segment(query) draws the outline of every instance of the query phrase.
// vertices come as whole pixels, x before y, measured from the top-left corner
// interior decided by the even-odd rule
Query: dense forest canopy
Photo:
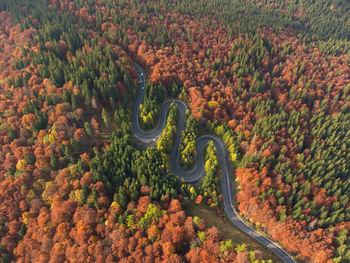
[[[221,174],[214,145],[208,144],[205,156],[205,176],[201,185],[191,186],[174,177],[169,170],[169,154],[177,129],[177,110],[172,106],[168,113],[166,127],[154,147],[143,150],[130,132],[130,112],[137,92],[138,76],[134,66],[134,60],[145,68],[148,78],[144,97],[140,109],[140,124],[145,129],[152,129],[158,121],[160,104],[168,98],[177,98],[187,102],[189,109],[178,160],[185,170],[194,166],[196,138],[201,134],[215,134],[224,141],[235,170],[233,175],[237,192],[237,206],[241,215],[270,237],[279,242],[298,259],[308,262],[349,262],[350,258],[350,179],[349,174],[350,140],[350,75],[349,58],[350,2],[343,0],[297,1],[293,0],[275,1],[190,0],[186,1],[96,0],[12,0],[0,2],[0,227],[0,257],[2,262],[146,262],[252,262],[269,258],[235,240],[224,240],[217,228],[206,228],[203,219],[188,217],[181,207],[181,199],[187,198],[208,204],[220,214],[222,196],[218,184]]]

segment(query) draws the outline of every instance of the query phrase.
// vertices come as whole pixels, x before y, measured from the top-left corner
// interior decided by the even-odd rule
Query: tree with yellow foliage
[[[27,164],[27,162],[23,159],[22,159],[18,161],[16,167],[17,171],[23,172],[24,171],[25,171]]]
[[[175,106],[175,104],[173,104],[169,107],[169,111],[166,125],[161,136],[160,137],[157,142],[157,149],[161,151],[168,152],[170,152],[172,148],[173,141],[175,137],[177,130],[177,116],[178,112]]]
[[[213,140],[208,143],[205,159],[205,173],[201,186],[201,191],[202,191],[205,197],[209,195],[216,206],[217,204],[217,198],[215,189],[216,187],[217,180],[214,180],[218,167],[218,161],[216,153],[216,149]]]
[[[197,153],[196,147],[195,144],[196,138],[199,131],[199,120],[194,118],[192,114],[191,116],[189,112],[190,111],[186,112],[187,118],[185,128],[182,133],[181,138],[182,138],[181,142],[180,151],[180,164],[182,167],[186,169],[190,169],[194,164],[195,157]]]
[[[165,89],[164,88],[161,84],[157,85],[147,83],[145,87],[144,95],[142,103],[139,108],[139,116],[140,126],[144,129],[150,129],[155,126],[156,122],[159,117],[160,107],[161,104],[164,99],[164,93]]]

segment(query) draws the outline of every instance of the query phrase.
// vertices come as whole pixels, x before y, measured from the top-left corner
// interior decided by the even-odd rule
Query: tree
[[[55,156],[53,155],[51,155],[50,160],[50,165],[53,170],[58,170],[59,166],[58,168],[58,162]]]
[[[177,119],[177,110],[174,104],[172,104],[169,109],[169,112],[166,125],[160,137],[157,141],[157,149],[161,151],[168,152],[172,149],[172,145],[175,135],[177,131],[176,125]]]
[[[102,110],[102,118],[104,122],[104,123],[108,129],[110,126],[111,120],[110,116],[108,112],[104,107]]]

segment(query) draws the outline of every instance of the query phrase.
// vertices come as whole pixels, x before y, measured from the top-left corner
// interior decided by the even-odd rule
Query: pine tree
[[[50,165],[53,170],[58,170],[58,162],[55,156],[55,155],[52,154],[50,158]]]

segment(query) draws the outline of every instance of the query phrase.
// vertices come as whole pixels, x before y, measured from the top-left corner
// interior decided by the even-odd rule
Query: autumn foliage
[[[128,143],[132,140],[128,134],[128,109],[137,91],[137,72],[133,66],[133,59],[145,68],[153,90],[175,94],[190,105],[191,113],[198,123],[212,123],[215,131],[228,129],[235,135],[234,142],[238,149],[231,158],[239,166],[232,175],[236,178],[238,210],[242,216],[293,253],[310,262],[327,263],[332,258],[337,262],[350,257],[348,246],[350,227],[348,160],[350,120],[349,116],[350,72],[348,55],[342,53],[336,56],[323,53],[325,43],[307,43],[297,37],[298,31],[286,27],[277,32],[272,27],[264,27],[251,34],[237,29],[238,21],[232,24],[210,12],[198,15],[191,5],[176,6],[172,1],[143,1],[136,3],[130,1],[93,1],[95,5],[82,5],[81,1],[51,0],[48,7],[46,1],[38,1],[47,16],[38,17],[32,6],[16,6],[12,15],[6,11],[0,13],[0,251],[1,260],[26,262],[252,262],[254,254],[239,246],[233,247],[216,228],[206,228],[203,220],[186,216],[180,201],[169,196],[177,196],[178,188],[167,189],[168,185],[150,184],[151,176],[147,171],[135,168],[136,158],[148,158],[150,152],[139,154],[127,144],[121,145],[117,154],[107,150],[113,146],[103,137],[111,129],[122,130],[123,137]],[[167,168],[157,158],[157,163],[147,165],[161,173]],[[213,174],[206,179],[206,192],[213,192]],[[183,152],[192,158],[195,138],[191,138],[192,147]],[[215,191],[210,201],[217,207],[219,201]],[[305,10],[298,9],[294,17],[304,17]],[[58,26],[45,22],[51,14]],[[198,204],[205,198],[204,193],[195,198]],[[170,132],[176,133],[175,123],[171,123]],[[110,172],[112,162],[117,162],[117,168]],[[172,147],[159,143],[159,150]]]

